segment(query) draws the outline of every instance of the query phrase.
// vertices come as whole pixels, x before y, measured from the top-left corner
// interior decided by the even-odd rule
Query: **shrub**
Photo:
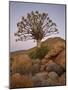
[[[29,56],[33,59],[40,59],[44,58],[44,57],[48,52],[48,50],[49,52],[48,47],[42,46],[40,48],[36,48],[36,50],[32,52],[29,53]]]

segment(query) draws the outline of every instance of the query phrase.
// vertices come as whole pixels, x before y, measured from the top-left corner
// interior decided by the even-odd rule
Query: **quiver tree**
[[[49,18],[48,13],[40,13],[37,11],[33,12],[33,10],[30,14],[29,12],[26,17],[21,16],[23,17],[21,18],[20,22],[17,23],[18,30],[15,34],[15,36],[19,36],[18,37],[16,40],[16,41],[20,41],[33,39],[36,40],[37,44],[37,47],[40,47],[41,45],[41,40],[45,37],[49,36],[54,33],[58,33],[58,30],[56,24]]]

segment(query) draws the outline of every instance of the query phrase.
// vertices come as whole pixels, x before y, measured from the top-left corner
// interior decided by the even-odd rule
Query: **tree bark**
[[[41,46],[41,40],[37,40],[37,47],[40,48]]]

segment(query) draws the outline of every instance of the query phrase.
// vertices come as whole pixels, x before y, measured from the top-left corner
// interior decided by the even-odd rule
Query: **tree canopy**
[[[58,31],[56,23],[53,22],[48,15],[49,14],[44,12],[42,13],[41,13],[37,11],[34,12],[33,10],[31,13],[27,13],[27,16],[26,17],[24,16],[21,17],[21,19],[17,24],[18,29],[16,33],[15,32],[15,36],[19,37],[15,40],[18,41],[20,41],[33,39],[37,41],[41,41],[44,37],[50,36],[51,34],[58,33]]]

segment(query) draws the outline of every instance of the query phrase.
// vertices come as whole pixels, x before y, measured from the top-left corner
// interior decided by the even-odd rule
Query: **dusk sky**
[[[17,22],[19,22],[21,18],[21,16],[25,16],[28,14],[26,13],[31,13],[31,11],[36,11],[37,10],[41,13],[46,12],[44,13],[48,13],[49,16],[53,21],[54,22],[57,24],[59,32],[60,33],[56,35],[52,35],[46,38],[52,37],[56,37],[57,36],[62,38],[65,39],[65,5],[61,4],[63,5],[51,4],[43,4],[39,3],[41,4],[35,3],[31,3],[17,2],[10,1],[9,5],[10,3],[10,51],[11,51],[26,50],[35,46],[36,46],[36,42],[35,42],[32,40],[30,40],[22,42],[21,41],[17,42],[15,41],[16,37],[14,35],[15,32],[17,32]]]

